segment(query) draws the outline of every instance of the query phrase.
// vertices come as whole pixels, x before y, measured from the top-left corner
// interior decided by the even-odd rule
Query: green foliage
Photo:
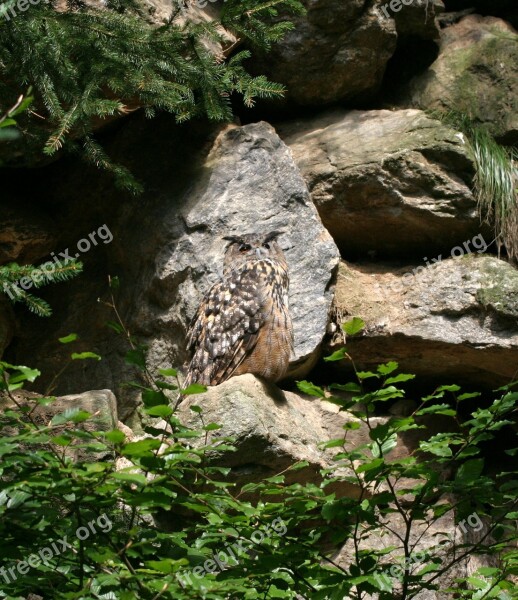
[[[301,461],[286,471],[240,488],[214,458],[234,452],[233,439],[207,436],[219,426],[203,422],[203,408],[193,405],[190,409],[201,417],[199,429],[181,425],[171,404],[179,387],[166,380],[177,376],[175,369],[165,369],[161,379],[152,377],[143,366],[142,415],[146,437],[130,441],[122,430],[101,430],[93,416],[74,406],[42,422],[37,412],[55,401],[52,397],[21,400],[19,387],[39,376],[37,370],[0,363],[0,459],[0,598],[26,597],[30,592],[54,599],[162,599],[305,598],[319,600],[361,599],[376,593],[378,600],[408,599],[427,589],[436,589],[441,575],[448,574],[462,558],[478,553],[499,556],[496,564],[454,581],[448,593],[464,598],[518,598],[511,576],[518,574],[516,518],[518,481],[515,470],[503,468],[490,473],[485,464],[481,445],[491,443],[517,415],[518,393],[506,386],[495,400],[470,410],[470,418],[462,420],[460,408],[473,400],[473,394],[461,394],[457,385],[442,386],[421,400],[410,416],[381,419],[375,415],[387,402],[406,395],[399,385],[412,377],[397,373],[398,363],[390,362],[371,372],[357,373],[356,381],[332,387],[350,392],[339,397],[304,381],[300,389],[337,405],[349,415],[342,436],[324,443],[335,453],[335,466],[322,472],[320,482],[297,484],[294,473],[310,465]],[[418,429],[421,441],[415,451],[402,455],[393,451],[401,437]],[[450,419],[452,427],[427,432],[430,415]],[[350,558],[338,565],[330,548],[346,544]],[[27,560],[46,548],[53,552],[45,560],[27,568]],[[419,544],[424,532],[434,529],[436,543]],[[457,536],[442,524],[449,515],[456,518]],[[459,539],[458,529],[469,526],[480,534]],[[367,432],[361,444],[351,435],[361,427]],[[76,338],[73,334],[60,341],[73,344]],[[354,494],[337,493],[345,487],[356,490]],[[157,417],[168,426],[158,428]],[[121,323],[121,335],[128,335]],[[9,567],[17,577],[9,577]]]
[[[139,185],[122,165],[114,165],[94,137],[94,125],[140,107],[151,117],[158,111],[172,112],[180,123],[199,115],[216,121],[232,118],[231,98],[234,93],[240,95],[246,105],[251,106],[256,97],[267,98],[283,94],[282,86],[248,74],[242,62],[250,56],[249,51],[240,51],[227,60],[215,48],[228,46],[224,29],[236,35],[241,42],[247,41],[264,48],[284,34],[291,25],[270,23],[279,10],[295,12],[302,10],[300,2],[293,0],[227,0],[221,8],[220,20],[193,22],[185,18],[184,3],[175,1],[168,21],[158,25],[149,22],[145,15],[146,7],[137,0],[109,0],[102,9],[91,8],[80,0],[67,0],[67,12],[57,10],[57,0],[30,5],[30,10],[4,21],[0,30],[0,98],[9,98],[20,86],[33,85],[35,98],[34,109],[23,123],[24,142],[50,156],[63,147],[80,150],[86,160],[113,173],[118,183],[134,191],[139,191]]]
[[[13,303],[20,302],[26,305],[29,310],[39,316],[50,316],[53,312],[48,303],[42,299],[26,291],[32,287],[39,288],[46,285],[70,280],[82,272],[83,264],[74,259],[59,264],[52,261],[43,264],[38,267],[31,265],[20,265],[14,262],[0,267],[0,289]]]
[[[32,96],[25,97],[22,94],[18,99],[14,106],[9,109],[4,115],[0,116],[0,142],[13,140],[19,138],[19,133],[16,127],[17,123],[15,117],[24,112],[32,102]]]
[[[465,114],[454,112],[449,112],[445,114],[435,113],[434,115],[463,132],[466,136],[475,161],[476,171],[474,190],[478,203],[479,214],[482,220],[494,227],[496,241],[500,252],[501,247],[505,246],[510,258],[518,260],[518,153],[516,149],[503,146],[497,142],[485,128],[476,124]]]

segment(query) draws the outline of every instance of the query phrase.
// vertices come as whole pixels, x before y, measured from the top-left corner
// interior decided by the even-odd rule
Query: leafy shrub
[[[321,599],[366,598],[373,593],[381,600],[414,598],[422,589],[437,589],[439,581],[463,558],[478,553],[498,556],[498,562],[454,581],[448,593],[465,598],[518,598],[512,577],[518,575],[516,531],[518,481],[514,470],[503,468],[492,474],[485,468],[482,448],[511,424],[517,410],[518,393],[509,386],[501,389],[497,400],[470,411],[468,420],[460,418],[460,407],[472,401],[476,394],[462,394],[456,385],[442,386],[423,399],[408,417],[376,418],[376,409],[405,396],[401,386],[413,376],[396,373],[397,363],[390,362],[371,372],[357,372],[354,382],[331,386],[330,392],[307,382],[298,383],[301,390],[351,413],[341,438],[324,442],[327,448],[336,448],[336,467],[323,472],[321,484],[285,484],[284,473],[240,488],[227,480],[227,470],[211,463],[211,455],[234,451],[233,440],[208,436],[219,427],[211,422],[198,429],[187,428],[177,420],[170,396],[179,392],[175,369],[166,369],[142,391],[145,437],[128,441],[123,431],[85,428],[96,419],[75,406],[43,423],[35,417],[42,406],[53,404],[55,398],[22,398],[18,389],[39,375],[36,370],[0,363],[4,410],[0,419],[0,597],[19,598],[31,592],[53,599],[165,599],[302,598]],[[461,522],[474,516],[485,526],[478,540],[445,541],[440,535],[440,519],[449,514]],[[419,448],[403,457],[391,454],[401,436],[416,429],[420,434]],[[450,419],[455,428],[428,434],[424,420],[432,415]],[[350,563],[337,564],[328,548],[345,544],[351,548]],[[340,497],[333,490],[336,483],[351,483],[358,491],[358,498]],[[422,549],[418,539],[435,525],[439,542]],[[368,431],[368,441],[360,446],[350,443],[351,433],[362,426]],[[350,336],[362,327],[358,319],[344,327]],[[130,349],[130,363],[141,364],[139,348]],[[46,561],[26,562],[47,547]],[[377,537],[390,533],[391,544],[381,548]],[[348,359],[345,349],[329,358],[334,361]],[[259,498],[255,503],[244,499],[250,493]],[[167,424],[167,431],[156,424],[159,417]],[[201,406],[190,407],[202,415]],[[61,341],[74,342],[75,335]],[[514,457],[518,448],[507,450]]]

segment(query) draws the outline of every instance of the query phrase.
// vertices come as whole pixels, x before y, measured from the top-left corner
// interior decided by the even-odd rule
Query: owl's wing
[[[185,385],[196,382],[206,385],[216,385],[229,378],[253,349],[257,342],[259,332],[267,317],[263,312],[263,300],[260,287],[249,271],[233,271],[222,281],[215,284],[209,291],[202,302],[192,323],[187,336],[188,347],[194,354],[189,367]]]

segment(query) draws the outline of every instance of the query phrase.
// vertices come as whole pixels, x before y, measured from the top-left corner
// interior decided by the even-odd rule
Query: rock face
[[[188,397],[179,407],[178,417],[184,425],[198,429],[209,423],[221,424],[222,428],[209,433],[208,441],[216,442],[219,438],[232,437],[236,452],[225,454],[222,464],[231,468],[231,477],[241,484],[258,481],[284,471],[299,461],[306,461],[310,464],[305,468],[285,472],[287,483],[321,482],[319,470],[334,466],[333,457],[340,449],[322,449],[319,445],[332,439],[343,438],[345,423],[360,422],[349,413],[339,411],[337,406],[325,401],[282,390],[248,374],[232,378],[219,386],[211,388],[205,393]],[[358,447],[371,442],[368,428],[363,422],[358,429],[348,431],[348,440],[352,447]],[[357,497],[360,489],[351,482],[341,481],[335,491],[340,495]],[[397,458],[408,454],[407,443],[416,444],[400,438],[390,457]],[[387,422],[387,417],[372,417],[372,426]],[[202,410],[202,416],[190,410],[191,405],[199,405]]]
[[[163,219],[167,229],[167,244],[157,250],[154,276],[149,285],[154,297],[159,297],[162,308],[142,316],[148,326],[157,327],[158,323],[179,344],[184,340],[186,328],[204,294],[218,278],[222,270],[224,249],[227,243],[222,239],[224,235],[281,229],[286,232],[278,239],[285,252],[290,271],[290,311],[294,322],[295,354],[292,375],[307,372],[318,356],[318,349],[325,333],[332,298],[331,281],[338,259],[338,252],[331,238],[322,226],[302,178],[298,172],[288,149],[269,124],[259,123],[225,130],[216,139],[202,169],[203,175],[187,193],[180,212],[184,227],[178,230],[177,206],[165,207]],[[153,366],[163,366],[163,338],[151,340],[149,356]],[[135,321],[142,322],[139,313]]]
[[[135,128],[127,127],[111,148],[112,156],[121,156],[148,186],[145,195],[134,200],[117,194],[106,180],[87,185],[90,174],[76,170],[67,184],[60,175],[53,190],[54,198],[63,196],[63,221],[70,222],[66,211],[70,190],[84,187],[81,223],[72,218],[73,228],[62,228],[68,237],[59,240],[58,248],[74,248],[79,240],[105,222],[114,236],[109,244],[102,243],[80,257],[85,263],[84,275],[67,285],[67,296],[49,286],[44,295],[60,318],[34,321],[28,334],[15,345],[12,360],[41,369],[43,386],[59,371],[71,352],[94,351],[104,359],[73,364],[60,381],[57,393],[64,394],[108,386],[118,396],[121,418],[126,418],[140,401],[139,394],[119,385],[136,378],[123,361],[129,345],[104,326],[115,316],[104,301],[110,302],[106,287],[107,275],[119,275],[122,288],[116,294],[118,308],[133,335],[148,348],[147,356],[149,368],[180,367],[187,359],[185,333],[202,297],[223,271],[224,235],[284,230],[280,240],[290,268],[290,308],[294,323],[295,345],[292,374],[299,377],[307,373],[319,356],[319,348],[325,334],[333,296],[333,279],[339,259],[338,249],[321,222],[289,150],[270,125],[263,122],[242,127],[231,126],[209,134],[203,129],[203,145],[197,145],[195,127],[178,130],[172,118],[164,116],[158,130],[138,129],[145,120],[133,120]],[[79,334],[79,340],[72,349],[55,341],[73,331]],[[107,192],[119,202],[106,207]]]
[[[371,368],[388,360],[397,360],[404,372],[415,373],[432,381],[463,383],[473,387],[495,388],[515,378],[518,359],[518,271],[509,264],[490,256],[479,256],[473,245],[483,248],[478,238],[471,246],[473,253],[462,258],[443,258],[435,264],[410,266],[397,271],[373,265],[355,266],[344,262],[340,268],[337,283],[336,307],[341,319],[344,314],[362,317],[366,322],[366,331],[363,337],[347,340],[347,349],[361,368]]]
[[[90,432],[99,431],[110,431],[120,426],[127,430],[122,424],[118,423],[117,412],[117,402],[113,393],[109,390],[93,390],[82,393],[59,397],[49,404],[44,405],[40,404],[33,408],[33,403],[37,395],[22,391],[13,393],[19,405],[30,405],[32,418],[39,427],[46,427],[55,416],[63,413],[68,410],[77,409],[90,413],[92,417],[80,424],[80,429]],[[90,453],[83,448],[75,448],[77,440],[73,441],[63,452],[76,460],[101,460],[102,456]],[[0,409],[3,411],[14,406],[12,399],[5,397],[0,397]],[[66,424],[55,429],[57,435],[71,427],[77,427],[72,424]],[[14,435],[15,431],[7,434],[4,430],[3,435]]]
[[[492,134],[508,143],[515,143],[518,139],[518,34],[509,24],[499,18],[470,15],[443,31],[439,56],[426,72],[416,77],[410,85],[409,99],[413,106],[430,109],[446,109],[468,114],[476,121],[485,124]]]
[[[367,9],[364,0],[350,0],[346,2],[334,0],[304,0],[308,14],[302,17],[288,17],[295,25],[294,29],[265,56],[255,56],[251,64],[254,70],[266,74],[273,80],[284,84],[287,89],[287,99],[301,105],[320,105],[345,100],[372,97],[379,89],[387,63],[396,48],[396,35],[394,20],[382,17],[372,5]]]
[[[221,424],[222,428],[211,433],[211,439],[214,443],[218,438],[230,436],[235,439],[236,452],[225,455],[225,466],[231,467],[233,476],[239,478],[239,482],[256,480],[279,473],[299,461],[308,461],[310,465],[302,475],[298,470],[289,475],[293,481],[316,480],[320,469],[331,465],[332,454],[319,449],[318,444],[333,437],[340,428],[339,422],[345,422],[346,417],[337,413],[330,404],[304,399],[296,394],[283,391],[258,379],[252,375],[248,374],[232,378],[202,394],[188,397],[180,406],[178,416],[183,424],[195,428],[202,427],[201,417],[190,410],[191,405],[201,405],[203,422]]]
[[[439,36],[439,28],[436,21],[436,16],[444,11],[444,3],[440,0],[435,0],[432,2],[412,2],[408,5],[402,4],[398,12],[392,13],[395,20],[398,36],[418,37],[425,40],[438,40]],[[390,4],[386,11],[390,14]]]
[[[28,210],[20,206],[20,202],[3,198],[2,200],[2,219],[0,233],[0,265],[15,261],[21,264],[31,264],[43,257],[51,250],[55,241],[55,235],[53,231],[53,222],[38,210]],[[2,194],[6,193],[3,189]]]
[[[416,110],[385,111],[336,111],[311,119],[292,122],[278,127],[281,136],[290,147],[296,162],[304,177],[323,222],[334,238],[344,257],[363,257],[375,255],[397,257],[445,251],[471,237],[480,230],[475,201],[469,186],[474,170],[462,136]]]

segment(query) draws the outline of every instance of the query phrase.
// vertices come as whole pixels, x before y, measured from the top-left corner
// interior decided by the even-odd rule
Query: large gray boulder
[[[219,456],[215,452],[211,459],[230,468],[230,477],[238,481],[240,486],[250,482],[257,482],[282,472],[288,484],[293,483],[320,482],[322,478],[320,472],[323,468],[332,468],[342,475],[351,473],[346,466],[335,461],[335,456],[342,448],[323,449],[322,444],[333,439],[344,439],[344,425],[354,422],[358,428],[346,431],[349,447],[357,447],[371,443],[368,426],[348,412],[341,412],[336,405],[321,399],[281,390],[274,385],[263,381],[250,374],[233,378],[200,394],[191,396],[184,400],[176,414],[183,424],[198,430],[210,423],[220,424],[221,428],[207,433],[207,441],[217,444],[220,439],[231,437],[236,451]],[[343,496],[358,497],[361,490],[356,484],[345,478],[327,489]],[[390,455],[393,459],[408,456],[410,444],[415,448],[415,441],[401,437]],[[371,427],[388,422],[386,416],[371,417]],[[298,461],[306,461],[308,465],[301,469],[289,470]],[[190,409],[194,404],[202,409],[201,414]],[[204,438],[195,443],[206,444]]]
[[[443,30],[439,56],[426,72],[418,76],[411,82],[407,103],[425,109],[437,109],[464,113],[476,122],[484,124],[492,134],[508,143],[515,143],[518,139],[518,34],[512,26],[499,18],[470,15],[454,25]]]
[[[254,57],[250,62],[251,68],[286,86],[288,100],[301,105],[321,105],[344,100],[372,97],[380,87],[387,63],[395,50],[397,37],[394,20],[383,16],[372,6],[366,7],[364,0],[304,0],[307,15],[287,18],[296,26],[279,42],[274,44],[271,51],[263,54],[254,52]]]
[[[417,110],[335,111],[313,118],[278,125],[278,132],[291,149],[295,160],[307,183],[313,200],[324,223],[345,257],[429,255],[449,248],[479,232],[476,202],[470,189],[473,167],[463,136]]]
[[[186,329],[204,294],[222,273],[224,247],[228,243],[222,239],[224,235],[279,230],[286,232],[278,239],[286,254],[290,276],[290,310],[293,319],[295,351],[291,376],[306,373],[318,357],[318,349],[325,333],[332,299],[331,281],[338,262],[338,251],[330,236],[322,225],[289,150],[269,125],[262,122],[241,127],[229,127],[217,137],[205,161],[200,177],[193,180],[193,186],[187,193],[180,211],[173,205],[164,207],[163,220],[168,228],[167,243],[156,250],[154,274],[150,282],[150,288],[166,309],[158,309],[148,304],[145,318],[148,324],[160,324],[164,332],[173,338],[173,343],[184,343]],[[164,353],[164,336],[151,340],[148,356],[153,367],[166,366],[169,360]],[[184,226],[178,229],[178,220]]]
[[[451,250],[456,258],[435,256],[428,267],[425,263],[411,265],[398,269],[385,265],[371,265],[357,266],[343,262],[338,273],[336,300],[336,314],[344,321],[349,314],[361,317],[366,321],[365,335],[347,340],[347,347],[358,367],[370,369],[389,360],[396,360],[404,372],[416,373],[427,382],[454,383],[466,384],[473,388],[495,388],[515,380],[518,364],[518,271],[511,265],[494,257],[479,255],[484,249],[483,238],[478,237],[466,242],[471,251],[467,252],[463,243]],[[344,342],[337,337],[331,348],[335,349]]]

